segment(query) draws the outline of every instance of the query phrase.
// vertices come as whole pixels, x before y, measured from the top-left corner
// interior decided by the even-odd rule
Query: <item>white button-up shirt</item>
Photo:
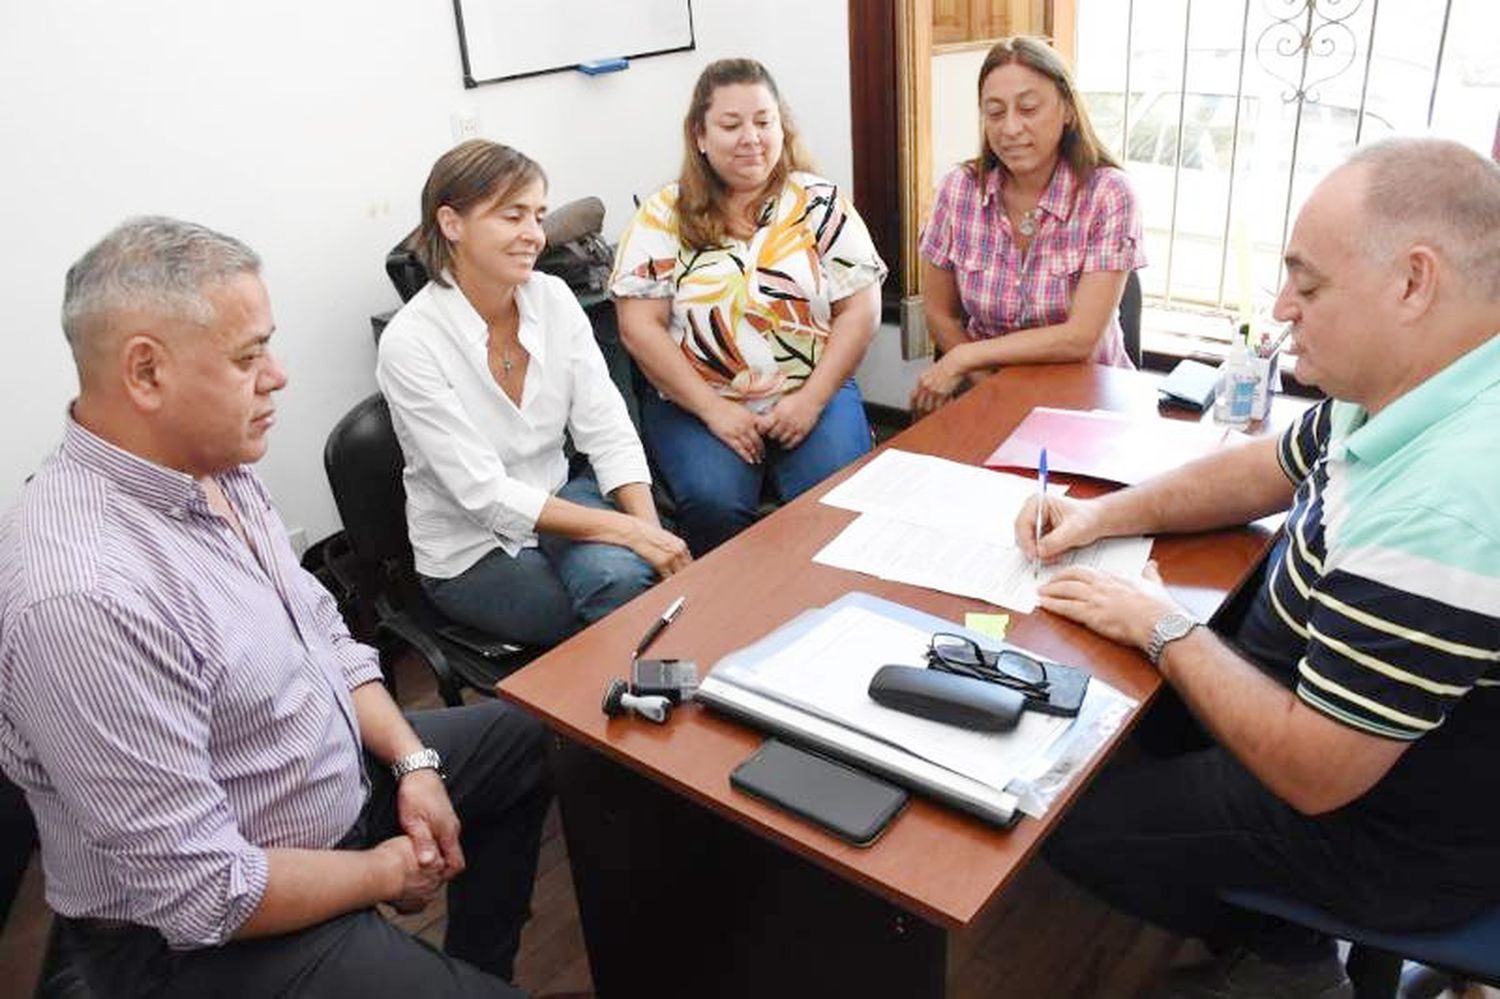
[[[538,272],[517,289],[520,343],[530,355],[519,408],[498,386],[488,365],[486,324],[457,286],[444,288],[431,281],[392,318],[380,341],[376,381],[389,404],[406,462],[404,474],[409,531],[417,570],[428,577],[449,578],[460,574],[497,546],[511,555],[536,544],[536,521],[547,498],[566,483],[568,467],[563,448],[565,430],[579,451],[588,455],[601,491],[606,495],[624,484],[650,481],[643,448],[593,335],[589,321],[564,281]]]

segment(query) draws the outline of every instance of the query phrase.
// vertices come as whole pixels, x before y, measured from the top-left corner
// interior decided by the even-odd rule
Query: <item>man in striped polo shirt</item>
[[[404,718],[382,684],[376,653],[350,639],[329,594],[298,565],[268,493],[249,466],[263,456],[284,372],[269,349],[273,324],[256,254],[237,240],[172,218],[140,218],[116,228],[69,269],[62,320],[81,380],[59,447],[0,521],[0,767],[27,795],[41,842],[48,898],[94,996],[516,996],[507,979],[528,909],[542,817],[549,799],[539,724],[498,702]],[[387,924],[373,909],[379,901],[416,912],[451,880],[446,955]]]
[[[1054,865],[1111,903],[1176,932],[1203,937],[1219,957],[1173,974],[1162,995],[1349,995],[1331,940],[1307,929],[1233,908],[1219,900],[1225,890],[1250,889],[1307,901],[1355,924],[1401,931],[1458,922],[1500,900],[1500,584],[1500,463],[1492,458],[1500,410],[1500,167],[1455,143],[1425,139],[1392,141],[1362,149],[1315,188],[1291,232],[1276,316],[1292,324],[1299,378],[1330,395],[1285,433],[1205,458],[1157,480],[1089,502],[1048,497],[1043,558],[1106,536],[1212,529],[1287,510],[1286,527],[1252,605],[1234,635],[1221,637],[1195,625],[1154,578],[1131,580],[1076,568],[1058,573],[1041,591],[1041,606],[1146,652],[1175,692],[1143,721],[1150,762],[1114,767],[1087,793],[1047,847]],[[1018,543],[1030,554],[1033,507],[1017,520]],[[1202,728],[1170,724],[1184,704]]]

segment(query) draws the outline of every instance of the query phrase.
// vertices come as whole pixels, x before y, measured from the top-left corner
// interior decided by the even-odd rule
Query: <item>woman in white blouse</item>
[[[513,149],[479,139],[452,148],[435,163],[424,188],[417,252],[432,279],[393,319],[381,339],[376,377],[390,407],[406,462],[407,517],[417,570],[436,605],[452,619],[521,643],[552,645],[691,561],[685,543],[659,525],[643,449],[580,306],[562,280],[532,270],[543,243],[546,179],[539,165]],[[569,479],[564,433],[587,458],[591,470]]]

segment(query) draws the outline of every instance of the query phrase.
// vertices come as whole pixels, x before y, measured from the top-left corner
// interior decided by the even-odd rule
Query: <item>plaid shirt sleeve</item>
[[[919,246],[919,255],[924,259],[944,269],[952,269],[955,262],[953,230],[956,221],[955,214],[959,191],[966,178],[964,168],[960,166],[955,168],[946,175],[939,188],[931,215],[923,231]]]
[[[1082,271],[1128,271],[1142,268],[1147,262],[1142,246],[1143,236],[1142,222],[1134,193],[1126,176],[1122,171],[1102,167],[1095,171],[1088,194],[1091,216]]]

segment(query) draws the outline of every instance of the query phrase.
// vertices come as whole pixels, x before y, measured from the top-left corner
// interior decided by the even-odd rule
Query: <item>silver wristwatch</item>
[[[1146,650],[1147,657],[1154,666],[1159,664],[1165,647],[1170,643],[1186,636],[1201,623],[1179,611],[1171,611],[1161,616],[1155,623]]]
[[[418,770],[429,769],[436,771],[440,779],[445,777],[441,767],[441,758],[437,751],[429,747],[424,748],[401,757],[391,765],[392,774],[398,781],[406,775]]]

